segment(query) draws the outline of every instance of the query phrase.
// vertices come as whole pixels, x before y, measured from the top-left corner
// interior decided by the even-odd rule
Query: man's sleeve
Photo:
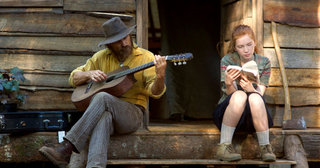
[[[72,71],[69,77],[69,84],[73,87],[75,87],[75,85],[73,81],[73,77],[74,73],[79,72],[81,72],[82,70],[82,72],[91,70],[95,69],[95,65],[93,59],[91,58],[87,60],[86,64],[79,67]]]

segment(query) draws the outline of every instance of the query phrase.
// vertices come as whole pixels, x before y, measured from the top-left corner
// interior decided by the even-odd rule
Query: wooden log
[[[320,28],[304,28],[285,25],[279,24],[277,24],[278,41],[281,48],[290,48],[311,49],[319,49],[320,47],[320,41],[318,37],[318,34],[320,34]],[[271,34],[271,28],[270,23],[264,23],[264,47],[274,47]]]
[[[69,34],[82,35],[89,35],[87,36],[98,35],[104,37],[103,31],[101,27],[104,22],[108,20],[107,18],[103,18],[99,17],[91,16],[84,14],[66,14],[60,15],[62,14],[42,13],[30,13],[26,14],[22,13],[15,14],[9,13],[11,14],[0,14],[0,31],[7,32],[18,32],[43,34],[46,33],[54,33],[57,37],[57,34],[61,34],[65,36]],[[130,15],[127,16],[131,16],[132,19],[127,19],[123,22],[129,26],[135,25],[135,19]]]
[[[0,67],[3,69],[8,69],[12,68],[16,66],[22,69],[27,70],[36,70],[47,71],[66,72],[70,72],[79,66],[83,65],[86,63],[87,59],[91,57],[92,56],[74,56],[52,55],[45,55],[25,54],[0,54],[0,57],[2,61],[0,63]]]
[[[136,8],[135,0],[104,0],[96,1],[93,4],[91,0],[64,0],[64,10],[71,11],[97,11],[114,12],[118,12],[116,13],[123,12],[133,12],[137,9]]]
[[[319,105],[320,103],[320,99],[318,99],[320,96],[320,88],[300,88],[290,87],[291,103],[292,106],[298,106],[315,105]],[[265,96],[264,94],[265,99],[268,104],[278,104],[276,105],[284,104],[284,95],[283,88],[279,87],[269,87],[266,91]]]
[[[20,110],[74,110],[75,108],[71,101],[71,96],[72,92],[68,91],[57,91],[51,90],[47,89],[49,90],[41,90],[33,92],[21,90],[23,91],[21,92],[27,95],[26,103],[19,107]]]
[[[96,52],[90,51],[85,52],[83,51],[64,51],[46,50],[37,50],[19,49],[0,49],[0,54],[12,54],[10,55],[18,54],[22,54],[39,55],[54,55],[75,56],[91,56]]]
[[[139,130],[133,134],[125,135],[116,135],[111,137],[108,153],[109,160],[122,159],[149,159],[169,159],[173,160],[186,159],[207,159],[214,161],[217,145],[220,135],[218,130],[212,123],[208,124],[201,123],[197,124],[187,123],[180,124],[164,124],[158,125],[154,124],[149,127],[151,131]],[[56,133],[52,133],[44,138],[43,134],[27,134],[22,136],[6,135],[1,134],[0,157],[0,162],[16,162],[47,161],[44,157],[43,158],[37,150],[43,145],[53,146],[58,143]],[[284,157],[283,144],[285,135],[299,135],[304,143],[304,148],[308,155],[308,159],[319,162],[320,158],[319,148],[320,150],[320,134],[319,129],[298,130],[283,131],[285,130],[272,128],[270,131],[270,141],[274,148],[274,151],[278,158]],[[236,133],[237,138],[241,137],[246,139],[243,141],[234,141],[235,149],[242,152],[244,159],[257,159],[259,155],[259,151],[255,148],[258,146],[257,139],[251,135],[247,137],[240,133]]]
[[[319,82],[320,76],[320,69],[286,69],[286,72],[289,86],[292,87],[320,87],[320,80]],[[269,81],[269,86],[282,86],[282,82],[280,76],[280,72],[278,68],[272,68],[271,71],[271,75]]]
[[[12,13],[10,14],[17,13],[46,13],[59,14],[63,14],[63,9],[61,8],[23,8],[19,7],[21,8],[1,8],[0,13]]]
[[[30,86],[38,86],[55,87],[69,88],[71,87],[68,82],[69,77],[70,73],[63,74],[59,73],[25,73],[24,75],[27,80],[23,82],[21,82],[21,85]]]
[[[90,15],[91,16],[105,18],[120,17],[123,22],[125,22],[126,25],[126,21],[135,20],[134,14],[129,14],[131,15],[125,14],[112,13],[102,12],[87,12],[86,14]],[[132,23],[134,23],[133,21]]]
[[[282,53],[285,68],[320,68],[320,50],[313,50],[293,49],[281,49],[281,55]],[[275,50],[272,48],[264,48],[264,56],[268,57],[269,58],[271,62],[271,66],[274,67],[278,68],[279,66],[276,56]]]
[[[292,119],[298,119],[302,117],[304,117],[306,124],[307,127],[310,128],[320,128],[320,106],[304,106],[302,107],[293,107],[291,108],[292,114]],[[282,106],[276,105],[272,105],[268,104],[267,107],[273,119],[274,125],[274,127],[282,127],[283,115],[284,107]]]
[[[266,0],[268,1],[264,1],[264,21],[269,21],[269,22],[273,21],[278,23],[304,27],[320,27],[320,21],[318,13],[319,11],[318,7],[319,5],[319,1],[317,0],[306,0],[302,1],[296,0]]]
[[[68,51],[81,52],[81,51],[86,52],[95,52],[100,50],[104,48],[100,47],[97,47],[98,43],[106,39],[103,37],[34,37],[12,36],[0,36],[0,44],[1,48],[12,49],[21,49],[44,50]]]
[[[1,0],[0,3],[0,7],[24,7],[28,6],[35,7],[44,7],[42,6],[51,7],[62,7],[63,5],[63,0]]]
[[[296,161],[297,164],[292,167],[294,168],[309,168],[306,153],[303,147],[303,143],[298,135],[288,135],[285,137],[284,144],[284,148],[285,158]]]

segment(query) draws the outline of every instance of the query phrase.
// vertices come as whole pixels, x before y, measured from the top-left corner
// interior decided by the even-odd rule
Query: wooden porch
[[[148,131],[144,129],[140,129],[135,133],[128,135],[116,135],[112,137],[108,153],[109,159],[108,163],[114,165],[138,165],[142,166],[149,165],[207,165],[240,165],[247,164],[256,165],[295,164],[295,161],[289,161],[284,159],[284,139],[286,135],[298,135],[302,141],[307,155],[308,161],[319,162],[320,154],[320,129],[314,129],[310,128],[306,130],[283,130],[280,128],[272,128],[270,131],[270,141],[273,146],[276,155],[278,159],[277,162],[267,163],[259,160],[258,144],[255,135],[248,135],[241,133],[236,134],[233,142],[236,150],[242,153],[243,160],[231,163],[215,160],[215,153],[217,145],[219,142],[219,131],[211,121],[186,121],[188,122],[170,123],[166,123],[152,122]],[[54,145],[58,143],[57,132],[38,132],[22,135],[1,135],[0,158],[0,162],[5,163],[9,163],[13,162],[18,163],[44,162],[48,161],[38,152],[38,149],[43,145]]]

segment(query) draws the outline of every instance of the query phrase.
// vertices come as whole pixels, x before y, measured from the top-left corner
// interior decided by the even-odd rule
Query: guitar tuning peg
[[[183,63],[179,62],[178,61],[178,65],[181,65]]]
[[[176,64],[178,63],[174,62],[174,66],[178,65]]]
[[[186,65],[188,63],[185,61],[183,61],[183,65]]]

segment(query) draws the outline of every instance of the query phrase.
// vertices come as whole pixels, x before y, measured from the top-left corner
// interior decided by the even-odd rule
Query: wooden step
[[[239,161],[233,162],[229,162],[217,160],[207,159],[128,159],[122,160],[124,159],[115,160],[117,159],[111,159],[113,160],[108,160],[108,165],[271,165],[276,165],[274,164],[281,165],[295,165],[296,163],[295,161],[285,160],[277,160],[274,162],[266,162],[259,160],[248,160],[244,159]]]
[[[142,129],[132,134],[126,135],[118,135],[112,136],[108,152],[108,158],[112,160],[143,159],[162,159],[166,160],[171,159],[187,159],[191,160],[206,159],[210,160],[215,158],[216,148],[219,142],[220,134],[219,130],[210,122],[184,122],[182,123],[173,123],[169,124],[157,123],[153,123],[149,126],[150,132]],[[51,146],[57,144],[58,139],[56,132],[38,132],[40,133],[22,134],[17,134],[13,135],[5,134],[0,135],[0,162],[26,162],[47,161],[44,157],[38,153],[38,149],[44,145]],[[274,151],[278,159],[283,158],[283,144],[285,135],[299,135],[304,143],[304,147],[307,153],[308,160],[320,162],[320,129],[294,130],[283,130],[279,128],[272,128],[270,131],[270,141],[274,149]],[[236,133],[233,141],[236,151],[240,152],[243,158],[249,160],[254,160],[259,158],[259,153],[257,140],[255,135]]]

